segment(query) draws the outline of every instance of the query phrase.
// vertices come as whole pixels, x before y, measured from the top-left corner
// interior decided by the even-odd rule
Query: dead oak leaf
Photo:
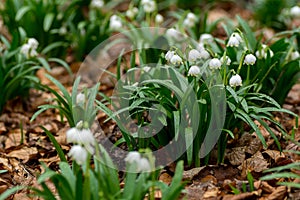
[[[231,153],[230,151],[227,155],[227,157],[229,161],[232,165],[241,165],[244,161],[246,157],[245,154],[245,147],[234,147],[236,148],[232,148]]]
[[[24,161],[22,162],[25,163],[28,161],[28,160],[33,158],[37,156],[38,152],[37,148],[35,147],[27,147],[25,146],[20,149],[14,150],[7,154],[9,157],[13,157],[17,158]]]

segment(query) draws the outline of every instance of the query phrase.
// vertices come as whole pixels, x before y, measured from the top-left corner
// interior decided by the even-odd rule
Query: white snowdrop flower
[[[194,66],[191,66],[188,72],[188,76],[198,76],[200,73],[200,68],[198,66],[192,65]]]
[[[143,67],[143,69],[145,72],[149,72],[151,69],[152,68],[148,66],[144,66],[146,67]]]
[[[249,65],[254,65],[256,61],[256,57],[252,54],[248,54],[245,56],[244,63],[244,64]]]
[[[300,56],[299,52],[297,51],[295,51],[291,53],[291,60],[295,60],[299,58]]]
[[[136,16],[138,12],[138,8],[134,7],[126,11],[126,16],[131,19],[132,19]]]
[[[193,27],[195,24],[195,22],[188,19],[184,19],[183,24],[185,26],[189,27]]]
[[[145,158],[141,158],[138,163],[138,167],[137,171],[140,172],[150,172],[151,170],[151,168],[149,160]]]
[[[173,28],[171,28],[166,31],[166,36],[174,40],[179,41],[183,39],[183,34],[180,33],[180,32]]]
[[[198,50],[194,49],[190,50],[190,51],[188,55],[188,60],[191,62],[195,62],[196,60],[201,58],[200,52]]]
[[[21,47],[20,52],[25,55],[26,58],[34,57],[37,56],[37,52],[33,49],[31,47],[28,43],[27,44],[23,44]]]
[[[267,52],[269,52],[271,58],[272,56],[273,58],[274,53],[273,52],[269,47],[268,49],[268,46],[264,44],[262,44],[261,49],[257,50],[255,53],[256,56],[260,59],[265,58],[266,60],[267,56]]]
[[[200,43],[207,44],[212,43],[214,39],[212,35],[207,33],[205,33],[201,35],[200,38]]]
[[[70,129],[66,132],[66,135],[67,143],[78,143],[79,140],[80,142],[80,130],[74,127]]]
[[[99,9],[103,7],[104,5],[104,1],[102,0],[92,0],[90,6],[93,8]]]
[[[89,130],[91,129],[83,129],[78,133],[80,134],[79,137],[80,140],[78,142],[79,144],[83,144],[89,146],[94,145],[95,141],[95,139],[91,131]]]
[[[170,60],[170,64],[171,63],[174,65],[179,65],[183,62],[182,61],[181,57],[175,54],[175,56],[174,54]]]
[[[295,6],[291,8],[290,11],[291,16],[295,17],[296,18],[300,18],[300,7],[299,6]]]
[[[36,50],[35,49],[31,49],[29,53],[29,57],[36,57],[38,54]]]
[[[200,58],[206,60],[210,58],[210,55],[208,51],[204,49],[200,51]]]
[[[189,27],[193,27],[195,24],[197,20],[196,15],[193,13],[188,13],[186,17],[183,22],[184,25]]]
[[[66,35],[67,33],[67,28],[65,26],[61,26],[63,27],[59,28],[58,33],[61,35]]]
[[[161,14],[157,14],[155,17],[155,23],[160,24],[162,23],[164,19],[162,15]]]
[[[231,59],[227,56],[223,57],[225,56],[221,57],[220,61],[222,62],[220,63],[226,63],[226,65],[230,65],[231,63]]]
[[[238,33],[233,33],[230,37],[228,41],[227,46],[234,47],[238,47],[240,43],[241,39]]]
[[[87,161],[88,152],[87,152],[85,148],[80,145],[74,145],[73,147],[72,145],[70,152],[69,150],[68,156],[72,157],[79,165],[81,165]]]
[[[190,12],[191,13],[188,13],[186,18],[190,20],[191,21],[192,21],[196,22],[197,20],[197,18],[195,14]]]
[[[142,5],[145,12],[148,13],[154,12],[156,9],[156,5],[155,1],[151,0],[143,0],[141,1],[141,5]]]
[[[36,50],[39,44],[37,40],[34,38],[29,38],[27,43],[31,48],[32,49]]]
[[[218,58],[214,58],[210,60],[209,65],[210,69],[220,69],[222,64],[220,60]]]
[[[197,50],[200,52],[203,50],[205,50],[204,44],[200,42],[199,42],[197,46]]]
[[[241,77],[237,74],[235,75],[234,75],[230,78],[229,83],[231,87],[242,86],[242,81]]]
[[[76,97],[76,103],[79,104],[84,104],[85,102],[85,95],[82,93],[78,93]]]
[[[140,161],[141,157],[140,153],[136,151],[132,151],[128,153],[125,159],[125,161],[131,164],[135,162],[138,163]]]
[[[174,55],[176,53],[174,52],[176,51],[168,51],[165,56],[165,58],[169,63],[171,59]]]
[[[122,27],[122,23],[120,18],[116,15],[112,15],[110,18],[110,22],[109,26],[110,30],[118,30]]]

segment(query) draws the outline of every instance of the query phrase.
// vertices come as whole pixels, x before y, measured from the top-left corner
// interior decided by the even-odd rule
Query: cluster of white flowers
[[[77,123],[76,127],[74,127],[70,129],[66,132],[66,138],[68,143],[71,143],[75,144],[71,149],[68,155],[72,157],[78,164],[82,164],[86,161],[88,153],[88,152],[92,154],[94,153],[94,149],[93,146],[95,142],[94,136],[90,130],[90,129],[83,127],[85,126],[84,122],[81,121]]]
[[[116,15],[112,15],[110,18],[110,22],[109,26],[110,30],[115,31],[120,29],[121,27],[122,29],[122,22],[120,17]]]
[[[238,47],[240,43],[244,42],[243,41],[239,33],[233,32],[235,33],[232,33],[228,41],[227,46],[232,47]]]
[[[136,7],[132,7],[134,8],[130,8],[130,9],[126,11],[126,16],[131,19],[133,19],[138,13],[138,8]]]
[[[26,56],[26,58],[35,57],[39,54],[37,52],[36,50],[39,44],[37,40],[34,38],[29,38],[26,44],[23,44],[21,47],[20,52]]]
[[[199,51],[195,49],[193,49],[189,52],[188,57],[188,61],[193,62],[197,61],[198,59],[202,59],[206,60],[210,58],[210,54],[203,48],[201,48],[200,51]]]
[[[269,51],[270,57],[273,57],[274,53],[273,52],[267,45],[263,44],[262,43],[261,49],[257,50],[255,53],[256,57],[258,57],[260,59],[264,58],[266,59]]]
[[[252,54],[248,54],[245,56],[244,63],[244,64],[249,65],[254,65],[256,61],[256,57]]]
[[[162,15],[161,14],[157,14],[155,17],[155,23],[157,24],[161,24],[162,23],[164,19]]]
[[[135,163],[137,166],[137,172],[150,172],[151,170],[151,166],[149,160],[146,158],[142,157],[140,153],[136,151],[131,151],[133,152],[129,152],[125,159],[126,162],[130,164],[131,164]]]
[[[182,62],[182,58],[178,55],[177,55],[175,51],[171,51],[171,50],[167,52],[165,56],[165,59],[172,64],[178,66],[176,65],[180,65]]]
[[[100,9],[101,8],[104,6],[104,1],[102,0],[92,0],[90,6],[92,8]]]
[[[242,86],[242,81],[241,77],[237,74],[235,75],[234,75],[230,78],[229,83],[231,87]]]
[[[186,17],[183,22],[183,26],[184,25],[188,27],[191,27],[195,26],[196,22],[197,22],[197,18],[195,14],[193,13],[188,13]]]
[[[290,15],[295,18],[300,18],[300,7],[297,5],[293,7],[290,9]]]
[[[142,0],[141,2],[141,6],[142,5],[145,12],[148,13],[154,12],[156,9],[156,2],[153,0]]]

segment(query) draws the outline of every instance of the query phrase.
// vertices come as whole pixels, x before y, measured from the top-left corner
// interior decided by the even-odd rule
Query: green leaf
[[[187,151],[186,150],[187,156],[187,160],[189,165],[191,165],[191,164],[193,160],[193,138],[194,140],[193,133],[193,129],[190,127],[186,128],[185,127],[185,132],[184,137],[185,135],[185,140]]]
[[[16,14],[15,19],[16,21],[20,21],[27,12],[31,10],[32,9],[28,6],[25,6],[21,8],[21,10],[20,8]]]
[[[0,196],[0,200],[5,200],[13,194],[26,187],[22,186],[17,186],[12,188],[11,188],[3,192]]]
[[[180,129],[179,124],[180,126],[180,112],[178,111],[173,111],[174,121],[174,127],[175,137],[175,141],[177,141],[179,136]]]
[[[48,32],[53,22],[54,17],[55,17],[54,13],[47,13],[44,19],[43,28],[45,32]]]

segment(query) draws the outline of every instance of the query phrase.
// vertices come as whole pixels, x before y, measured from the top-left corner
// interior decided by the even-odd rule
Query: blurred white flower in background
[[[102,8],[104,5],[104,1],[102,0],[92,0],[90,5],[92,9],[93,8],[99,9]]]
[[[227,56],[224,57],[223,55],[220,60],[222,64],[223,63],[226,63],[226,65],[230,65],[231,63],[231,59]]]
[[[110,18],[110,22],[109,26],[110,30],[115,31],[120,29],[121,27],[122,29],[122,23],[121,18],[116,15],[112,15]]]
[[[293,51],[291,54],[291,60],[295,60],[299,58],[300,56],[299,52],[297,51]]]
[[[145,158],[141,158],[139,161],[137,171],[140,172],[150,172],[151,170],[151,168],[149,160]]]
[[[171,29],[167,29],[166,34],[167,37],[177,41],[181,41],[184,37],[184,35],[175,29],[173,28],[169,28]]]
[[[188,76],[198,76],[200,73],[200,68],[198,66],[192,65],[194,66],[191,66],[188,72]]]
[[[210,34],[206,33],[202,34],[201,34],[200,38],[199,41],[200,39],[200,44],[208,44],[213,42],[214,41],[214,37]]]
[[[88,153],[85,148],[80,145],[76,145],[72,146],[68,154],[68,156],[72,157],[79,165],[81,165],[86,162],[88,154]]]
[[[76,97],[76,103],[79,104],[84,104],[85,102],[85,97],[84,93],[78,93]]]
[[[162,15],[161,14],[157,14],[155,17],[155,23],[157,24],[161,24],[162,23],[164,19]]]
[[[218,58],[214,58],[210,60],[209,65],[210,69],[220,69],[222,64],[220,60]]]
[[[299,6],[295,6],[290,9],[290,14],[291,16],[296,18],[300,18],[300,7]]]
[[[230,78],[229,83],[231,87],[242,86],[242,81],[241,77],[237,74],[235,75],[234,75]]]
[[[267,45],[263,44],[262,43],[261,49],[257,50],[255,53],[256,56],[260,59],[265,58],[266,60],[267,56],[267,54],[269,51],[270,57],[273,57],[274,53],[273,52]]]
[[[190,51],[188,55],[188,61],[193,62],[197,61],[196,60],[201,58],[201,55],[199,51],[195,49],[194,49],[190,50]]]
[[[141,6],[142,5],[145,12],[148,13],[154,12],[156,9],[156,2],[153,0],[142,0],[141,2]]]
[[[29,38],[26,44],[23,44],[21,47],[20,52],[26,56],[26,58],[36,57],[38,54],[36,50],[37,49],[39,44],[37,40],[34,38]]]
[[[132,151],[128,153],[125,159],[125,161],[129,163],[138,162],[140,161],[141,157],[140,153],[136,151]]]
[[[138,13],[138,8],[136,7],[134,7],[126,11],[126,16],[131,19],[133,19]]]
[[[126,162],[130,164],[134,164],[134,162],[137,166],[137,172],[147,172],[151,171],[151,168],[150,163],[148,159],[142,157],[140,153],[136,151],[132,151],[128,153],[125,159]]]
[[[244,64],[249,65],[254,65],[256,61],[256,57],[252,54],[248,54],[245,56],[244,63]]]
[[[183,22],[183,25],[190,27],[196,26],[195,25],[197,21],[197,18],[195,14],[193,13],[188,13],[186,17]]]

